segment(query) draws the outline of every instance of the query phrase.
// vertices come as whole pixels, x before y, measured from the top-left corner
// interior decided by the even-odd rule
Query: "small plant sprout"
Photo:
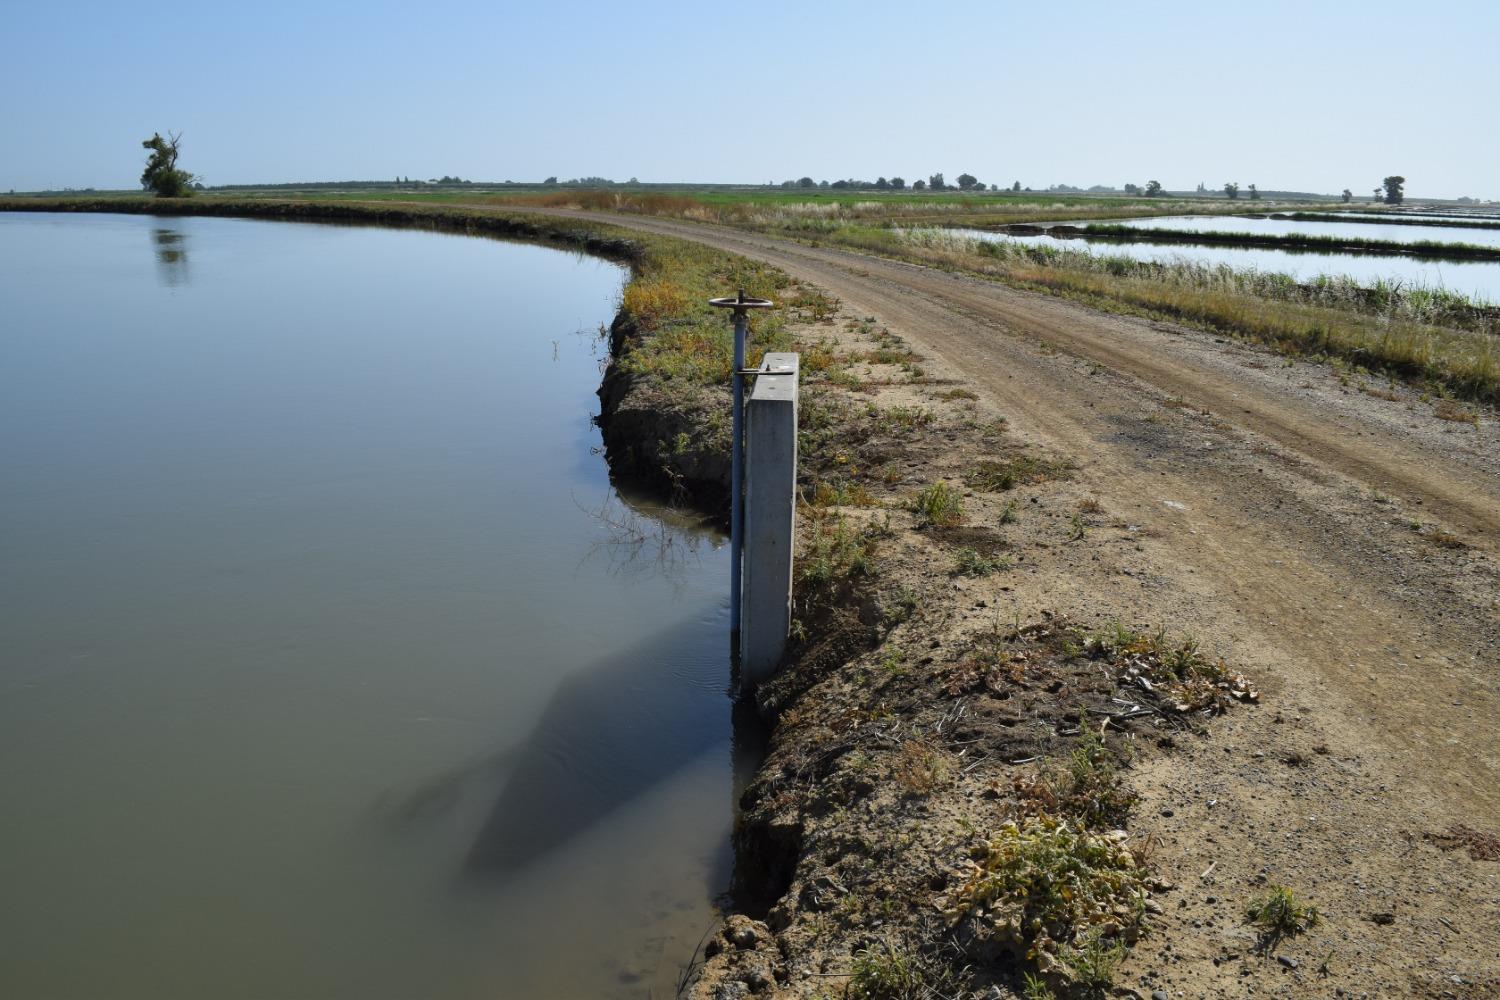
[[[1316,926],[1320,921],[1320,914],[1315,906],[1301,902],[1290,887],[1273,884],[1267,892],[1252,899],[1246,910],[1247,920],[1257,926],[1261,933],[1261,949],[1268,952],[1284,939],[1304,932]]]
[[[985,555],[971,547],[961,547],[955,554],[955,566],[953,572],[957,575],[976,577],[985,577],[1007,566],[1005,559]]]

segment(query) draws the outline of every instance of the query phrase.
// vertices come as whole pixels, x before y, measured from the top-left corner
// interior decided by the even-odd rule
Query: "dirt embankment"
[[[1139,927],[1120,922],[1120,937],[1141,935],[1114,971],[1117,995],[1488,996],[1499,990],[1500,871],[1483,846],[1500,826],[1500,764],[1492,720],[1500,706],[1500,575],[1492,559],[1499,488],[1491,414],[1466,423],[1412,392],[1161,323],[1126,319],[956,276],[708,228],[697,237],[765,259],[843,300],[837,327],[803,324],[804,355],[823,347],[841,360],[815,376],[803,454],[830,456],[806,469],[803,567],[818,566],[816,584],[799,598],[810,638],[760,700],[777,724],[771,755],[743,803],[740,913],[713,940],[695,981],[699,996],[922,996],[912,976],[946,996],[1022,994],[1025,971],[1046,972],[1045,989],[1077,992],[1091,924],[1050,931],[1042,949],[1010,947],[967,916],[963,903],[1004,888],[974,875],[1036,848],[1035,812],[1067,814],[1080,733],[1109,714],[1107,767],[1121,776],[1130,851],[1148,862]],[[1209,662],[1253,679],[1262,700],[1209,718],[1152,700],[1101,644],[1119,622],[1138,640],[1164,626],[1169,656],[1190,633]],[[1320,909],[1320,923],[1267,949],[1245,907],[1281,883]],[[924,525],[917,497],[939,480],[959,491],[963,512],[956,526]],[[620,220],[692,238],[694,226]],[[846,581],[820,613],[816,596],[831,578]],[[1037,647],[1036,627],[1064,636]]]
[[[609,331],[610,357],[599,388],[600,410],[598,421],[612,475],[660,491],[676,502],[685,502],[713,517],[727,518],[730,476],[730,437],[725,417],[732,405],[727,387],[696,385],[684,382],[670,384],[625,370],[619,360],[645,334],[632,316],[623,310],[615,317]]]

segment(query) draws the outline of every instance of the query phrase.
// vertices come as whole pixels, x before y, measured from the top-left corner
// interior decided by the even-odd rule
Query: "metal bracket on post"
[[[734,337],[732,391],[733,398],[731,476],[731,541],[730,622],[732,647],[737,653],[740,635],[741,615],[743,523],[744,519],[744,421],[743,417],[745,352],[749,310],[773,308],[771,300],[749,297],[740,289],[737,296],[711,299],[710,306],[732,309]]]

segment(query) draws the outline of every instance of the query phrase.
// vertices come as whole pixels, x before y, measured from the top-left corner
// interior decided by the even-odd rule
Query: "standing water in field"
[[[973,229],[953,229],[954,234],[991,242],[1008,242],[1082,252],[1101,257],[1118,257],[1163,263],[1186,262],[1289,275],[1300,281],[1312,281],[1322,276],[1347,276],[1366,288],[1385,281],[1406,288],[1440,289],[1465,296],[1483,304],[1500,304],[1500,261],[1453,261],[1421,257],[1250,246],[1216,245],[1080,237],[1058,238],[1046,235],[1020,235]],[[1198,231],[1324,234],[1411,242],[1426,240],[1492,245],[1500,232],[1369,225],[1346,223],[1338,225],[1279,220],[1202,216],[1112,220],[1106,224],[1142,228],[1154,227]],[[1089,225],[1086,218],[1072,225]]]
[[[0,790],[0,995],[56,999],[204,997],[490,998],[669,995],[728,882],[734,758],[726,650],[726,554],[718,538],[612,491],[591,421],[605,323],[624,277],[618,266],[553,250],[428,233],[211,219],[0,214],[0,591]]]

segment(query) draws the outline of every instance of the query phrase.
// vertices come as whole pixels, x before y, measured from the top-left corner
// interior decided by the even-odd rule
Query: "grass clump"
[[[878,506],[879,502],[864,485],[856,481],[841,478],[830,480],[819,480],[814,488],[811,504],[819,508],[846,506],[866,508]]]
[[[1451,422],[1469,423],[1477,428],[1479,423],[1478,416],[1474,411],[1458,405],[1449,400],[1441,399],[1435,403],[1434,414],[1438,419]]]
[[[933,418],[931,412],[921,407],[894,406],[880,411],[874,413],[877,429],[894,436],[908,436],[929,424]]]
[[[1212,660],[1205,656],[1191,635],[1175,643],[1168,640],[1164,629],[1151,634],[1136,632],[1116,622],[1111,628],[1089,635],[1082,648],[1085,655],[1108,662],[1118,682],[1135,685],[1149,692],[1162,692],[1170,709],[1180,713],[1200,711],[1215,715],[1225,710],[1232,701],[1257,701],[1258,695],[1243,675],[1230,671],[1222,659]]]
[[[841,517],[824,514],[812,507],[813,512],[805,519],[808,525],[803,550],[796,562],[798,582],[805,587],[822,588],[851,579],[873,575],[876,543],[874,530],[856,528]]]
[[[1039,483],[1063,477],[1069,469],[1065,463],[1043,459],[1032,455],[1022,455],[1002,462],[989,460],[979,462],[965,474],[965,482],[972,488],[988,492],[1001,492],[1013,489],[1020,485]]]
[[[1321,918],[1316,906],[1302,903],[1291,888],[1274,884],[1264,893],[1252,899],[1246,909],[1246,919],[1260,929],[1262,950],[1269,950],[1284,939],[1304,932],[1316,926]]]
[[[1091,829],[1113,829],[1124,825],[1138,797],[1126,788],[1120,768],[1122,756],[1108,745],[1102,733],[1083,725],[1072,750],[1064,761],[1050,765],[1035,777],[1017,777],[1014,786],[1024,810],[1033,815],[1061,815],[1069,817]]]
[[[929,746],[917,741],[907,741],[902,747],[894,776],[897,783],[905,794],[912,796],[926,795],[949,781],[952,772],[947,756]]]
[[[987,556],[968,546],[959,548],[955,554],[954,575],[974,577],[983,577],[1008,567],[1008,561],[1001,557]]]
[[[1064,959],[1092,948],[1108,948],[1137,934],[1144,907],[1145,893],[1144,876],[1119,833],[1095,834],[1050,816],[1033,816],[1003,824],[994,838],[976,852],[974,872],[954,897],[956,915],[974,920],[995,943],[1036,965],[1044,973],[1067,967]]]
[[[1088,935],[1081,947],[1068,947],[1063,950],[1061,959],[1070,979],[1082,992],[1099,994],[1113,985],[1115,969],[1125,954],[1125,943],[1117,939],[1111,940],[1096,932]]]
[[[1022,1000],[1057,1000],[1056,995],[1043,978],[1029,972],[1024,974],[1022,986]]]
[[[943,481],[938,481],[924,488],[911,502],[911,506],[917,517],[919,527],[952,527],[961,523],[964,515],[964,507],[962,498],[956,490]]]
[[[922,1000],[943,995],[950,986],[951,972],[937,969],[922,957],[884,942],[869,946],[855,953],[843,997],[847,1000]]]

